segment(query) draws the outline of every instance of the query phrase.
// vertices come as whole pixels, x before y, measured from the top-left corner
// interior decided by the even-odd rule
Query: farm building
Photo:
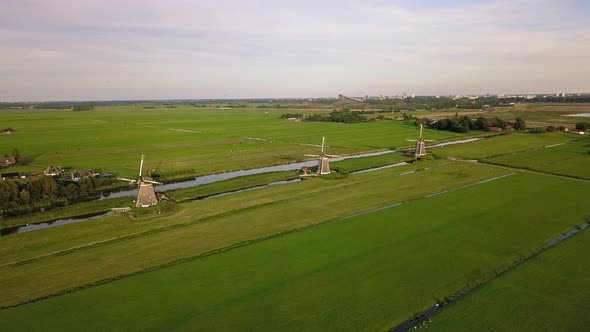
[[[500,127],[490,127],[489,130],[495,132],[501,132],[502,130],[502,128]]]
[[[585,131],[577,129],[572,129],[568,131],[571,132],[569,133],[576,134],[585,135]]]
[[[44,170],[44,174],[47,176],[58,176],[62,174],[63,172],[63,171],[60,166],[51,166]]]
[[[97,175],[91,170],[78,170],[80,171],[73,172],[71,175],[71,179],[75,181],[77,181],[83,178],[95,177]]]
[[[20,173],[16,172],[11,172],[13,173],[4,173],[0,174],[0,179],[4,180],[9,179],[19,179],[21,177]]]
[[[4,167],[16,164],[16,158],[14,157],[3,157],[1,158],[0,159],[0,167]]]

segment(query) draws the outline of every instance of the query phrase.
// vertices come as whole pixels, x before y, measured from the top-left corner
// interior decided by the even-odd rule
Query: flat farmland
[[[590,185],[570,180],[531,174],[515,174],[510,176],[418,200],[399,206],[327,224],[244,246],[236,249],[42,301],[0,311],[0,321],[5,330],[103,330],[116,326],[121,329],[202,330],[351,330],[387,330],[485,275],[542,245],[559,234],[582,222],[589,211],[585,195]],[[321,208],[308,206],[311,201],[301,203],[301,216],[323,213]],[[176,242],[203,241],[188,232],[183,236],[176,236]],[[160,252],[152,247],[135,246],[151,256]],[[2,280],[7,290],[19,285]],[[456,171],[459,178],[466,176],[464,169]],[[469,165],[471,169],[487,167],[482,165]],[[77,275],[63,271],[64,277]],[[281,219],[293,214],[282,212]],[[49,270],[60,271],[53,265]]]
[[[180,260],[193,258],[252,241],[263,239],[354,214],[421,197],[437,192],[508,174],[506,170],[491,167],[441,161],[434,161],[425,165],[415,164],[406,167],[353,175],[343,180],[314,179],[284,186],[270,188],[181,205],[181,210],[165,215],[153,215],[145,218],[133,219],[121,215],[0,238],[0,281],[8,287],[0,296],[0,306],[9,306],[83,286],[168,264]],[[45,286],[34,287],[40,283]]]
[[[354,124],[345,124],[318,122],[297,123],[279,119],[280,114],[301,111],[258,109],[208,109],[189,107],[144,109],[140,106],[112,107],[99,107],[94,111],[79,112],[56,110],[0,110],[0,123],[15,130],[13,134],[0,136],[0,153],[10,153],[15,146],[23,155],[34,158],[28,166],[10,168],[15,171],[40,171],[50,165],[119,173],[122,177],[136,174],[140,154],[147,154],[146,169],[167,172],[193,170],[195,174],[206,174],[286,163],[303,160],[305,154],[320,152],[315,145],[320,144],[322,136],[327,137],[328,153],[346,155],[410,145],[405,139],[417,138],[418,128],[399,121],[382,121]],[[445,140],[461,137],[461,134],[447,132],[426,131],[430,139]]]
[[[590,294],[590,267],[587,263],[586,253],[590,250],[590,232],[586,230],[581,233],[532,259],[479,289],[432,317],[432,322],[428,328],[435,331],[581,331],[586,330],[590,323],[588,298]]]
[[[458,157],[466,159],[482,159],[540,148],[550,145],[565,143],[579,138],[571,134],[563,133],[533,134],[526,133],[513,133],[505,135],[497,136],[467,144],[463,144],[451,145],[429,149],[427,150],[438,158],[453,157]]]
[[[557,174],[581,178],[586,179],[590,179],[590,139],[584,139],[579,141],[558,145],[551,145],[532,150],[485,159],[482,161],[493,163]]]

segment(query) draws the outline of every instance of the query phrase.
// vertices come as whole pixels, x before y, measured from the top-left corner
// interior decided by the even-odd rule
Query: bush
[[[533,128],[529,130],[530,133],[537,134],[545,133],[548,131],[544,128]]]

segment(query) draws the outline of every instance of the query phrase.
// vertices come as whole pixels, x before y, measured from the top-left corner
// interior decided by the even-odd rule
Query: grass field
[[[519,153],[509,154],[485,159],[482,161],[493,163],[557,174],[565,175],[587,179],[590,179],[590,139],[586,139],[561,145],[543,147]]]
[[[590,250],[590,234],[587,230],[543,253],[481,288],[432,317],[433,322],[429,326],[429,330],[442,331],[585,331],[590,324],[588,297],[590,296],[590,268],[584,255]]]
[[[506,174],[505,170],[476,165],[436,161],[427,165],[429,170],[400,176],[400,173],[426,166],[419,164],[351,176],[342,180],[314,179],[297,183],[182,205],[180,210],[169,215],[155,216],[132,220],[124,216],[115,216],[0,238],[0,282],[8,286],[0,296],[0,306],[12,305],[84,285],[166,264],[173,261],[197,256],[256,239],[260,239],[296,229],[414,198],[455,187]],[[41,282],[45,287],[30,287]]]
[[[322,136],[326,136],[329,154],[354,154],[366,151],[382,150],[409,145],[406,139],[417,138],[418,128],[399,121],[382,121],[347,125],[335,123],[313,122],[298,123],[279,119],[280,115],[290,110],[230,109],[205,109],[186,106],[171,109],[167,108],[144,109],[139,105],[120,107],[98,107],[96,111],[78,112],[56,110],[50,111],[28,110],[0,110],[0,123],[15,130],[13,134],[0,136],[0,153],[10,153],[15,146],[23,155],[35,158],[29,166],[13,167],[12,171],[40,171],[50,165],[119,173],[122,177],[136,175],[141,154],[146,154],[146,170],[157,170],[163,172],[194,170],[194,174],[208,174],[304,160],[304,154],[319,152],[319,148],[308,144],[320,144]],[[438,131],[429,131],[425,133],[430,139],[445,140],[463,136],[455,133]]]
[[[428,149],[428,151],[438,158],[453,157],[460,157],[466,159],[481,159],[534,149],[556,144],[565,143],[579,138],[571,134],[563,133],[537,134],[521,133],[512,133],[507,135],[498,136],[467,144],[460,144]]]
[[[43,301],[1,311],[0,321],[5,330],[80,330],[126,329],[193,330],[351,330],[386,330],[493,270],[540,246],[560,233],[582,222],[589,211],[584,194],[589,185],[569,180],[530,174],[517,174],[502,179],[419,200],[400,206],[297,232],[211,256]],[[48,289],[57,277],[70,280],[109,259],[107,253],[98,251],[94,256],[86,256],[84,261],[92,261],[82,268],[82,261],[76,263],[72,254],[55,258],[62,261],[62,267],[46,262],[42,268],[30,270],[33,263],[2,271],[3,300],[14,287],[31,296],[23,284]],[[160,234],[157,248],[146,244],[144,238],[112,250],[132,259],[140,254],[154,256],[173,245]],[[185,229],[173,236],[174,243],[184,242],[177,250],[196,253],[189,243],[200,243],[211,236],[200,237],[204,229],[198,232]],[[301,202],[300,218],[316,218],[325,212],[318,206],[310,206],[314,198]],[[224,232],[217,232],[225,239],[231,232],[222,220],[202,224],[223,226]],[[290,205],[277,206],[283,219],[293,215],[296,210],[286,210]],[[459,179],[470,169],[486,168],[475,164],[457,171],[455,165],[454,169]],[[27,277],[45,271],[52,271],[35,281]],[[235,219],[252,223],[246,212]],[[260,219],[266,214],[264,209],[255,214]],[[14,268],[26,273],[11,274]],[[67,269],[75,263],[80,269]],[[456,209],[456,202],[461,202],[461,209]],[[116,265],[109,264],[109,269],[117,269]],[[431,181],[435,171],[426,178]]]

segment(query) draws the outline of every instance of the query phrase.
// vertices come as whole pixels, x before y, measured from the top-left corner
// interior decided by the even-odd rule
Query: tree
[[[526,129],[526,124],[525,120],[519,117],[517,118],[516,119],[514,125],[514,129],[520,131],[522,131]]]
[[[77,186],[75,184],[71,183],[65,187],[65,195],[68,200],[71,200],[77,198],[79,195],[79,190]]]
[[[507,125],[507,123],[503,120],[497,117],[495,117],[490,120],[490,126],[493,127],[499,127],[503,129],[506,129]]]
[[[586,130],[590,129],[590,123],[586,122],[580,122],[575,124],[576,129],[581,130]]]
[[[25,189],[29,191],[32,204],[33,203],[38,203],[42,201],[43,197],[43,189],[41,185],[41,180],[39,179],[31,181],[27,184]]]
[[[21,156],[21,155],[18,149],[15,147],[14,149],[13,147],[12,153],[12,157],[14,157],[18,163],[19,160],[20,162]]]
[[[95,190],[95,183],[93,182],[93,178],[83,178],[79,180],[79,185],[80,195],[86,196],[84,195],[92,194]]]
[[[19,196],[21,204],[28,206],[31,202],[31,196],[30,192],[25,189],[22,189],[19,194]]]
[[[475,123],[476,129],[481,130],[489,130],[490,125],[489,122],[486,118],[480,117],[475,121]]]
[[[55,202],[59,195],[58,186],[55,180],[51,177],[43,177],[42,179],[42,183],[43,195],[50,200],[51,203]]]

